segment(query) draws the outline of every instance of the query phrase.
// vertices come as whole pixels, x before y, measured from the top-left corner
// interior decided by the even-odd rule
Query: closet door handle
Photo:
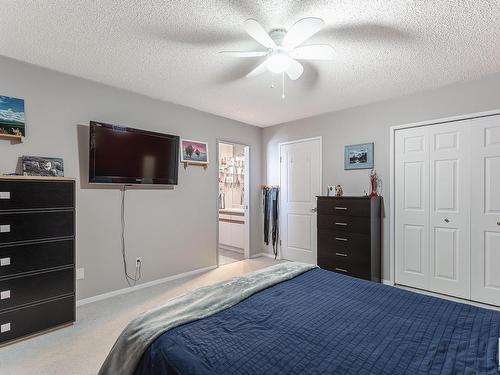
[[[335,210],[344,210],[344,211],[348,209],[345,207],[337,207],[336,205]]]
[[[344,238],[336,237],[335,240],[340,241],[348,241],[348,239]]]
[[[500,226],[500,220],[498,223],[497,221],[497,225]]]
[[[11,230],[11,226],[7,224],[8,225],[0,225],[0,233],[9,233]]]
[[[335,268],[336,271],[338,271],[346,273],[349,271],[347,269],[339,268]]]
[[[443,220],[447,223],[448,223],[451,221],[447,218],[446,218]]]
[[[11,196],[10,192],[6,191],[8,192],[1,191],[3,192],[0,192],[0,199],[5,200],[7,200],[11,198]]]
[[[348,224],[347,223],[339,222],[335,222],[335,225],[340,226],[347,226]]]
[[[348,255],[346,253],[342,253],[336,252],[335,255],[343,257],[347,257]]]

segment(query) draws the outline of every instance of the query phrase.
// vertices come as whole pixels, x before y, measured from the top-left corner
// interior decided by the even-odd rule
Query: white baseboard
[[[212,270],[218,267],[216,266],[210,266],[208,267],[202,268],[182,273],[151,281],[147,282],[131,287],[121,289],[101,294],[87,298],[83,299],[77,301],[76,305],[79,306],[85,305],[94,302],[99,301],[116,296],[128,293],[145,288],[164,283],[186,277],[191,276]]]
[[[381,283],[387,285],[394,286],[394,284],[391,280],[381,279]]]
[[[266,257],[274,259],[274,254],[264,253],[266,252],[262,252],[260,253],[254,254],[250,257],[253,259],[254,258],[262,257]],[[279,257],[276,259],[280,259]]]

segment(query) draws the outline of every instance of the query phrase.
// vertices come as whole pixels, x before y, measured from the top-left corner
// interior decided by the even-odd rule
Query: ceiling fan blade
[[[286,71],[286,73],[291,80],[297,80],[302,74],[304,70],[302,64],[297,61],[292,59],[290,65]]]
[[[248,34],[254,39],[262,45],[268,48],[276,48],[276,44],[269,35],[260,24],[260,23],[253,19],[249,19],[245,21],[245,29]]]
[[[310,45],[298,47],[290,52],[290,56],[295,59],[302,60],[332,60],[334,57],[334,49],[329,45],[315,44],[317,45]]]
[[[268,52],[254,51],[247,51],[249,52],[243,51],[220,51],[219,54],[223,54],[230,57],[240,58],[255,57],[260,57],[265,56],[269,53]]]
[[[324,22],[321,18],[310,17],[308,18],[304,18],[296,22],[287,33],[283,40],[283,47],[290,49],[293,49],[301,44],[306,40],[316,33],[324,26]]]
[[[247,78],[254,77],[263,73],[267,71],[267,58],[265,61],[260,64],[246,75]]]

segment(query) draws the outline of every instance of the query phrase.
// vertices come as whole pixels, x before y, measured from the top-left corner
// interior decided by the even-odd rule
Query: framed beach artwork
[[[24,100],[16,98],[5,96],[0,96],[0,134],[7,135],[11,135],[23,137],[25,136],[25,119]]]
[[[193,140],[181,139],[181,162],[186,163],[209,164],[208,146],[208,142],[195,141]]]
[[[374,166],[374,143],[366,143],[364,144],[360,144],[345,146],[344,157],[344,170],[367,169],[372,169]]]

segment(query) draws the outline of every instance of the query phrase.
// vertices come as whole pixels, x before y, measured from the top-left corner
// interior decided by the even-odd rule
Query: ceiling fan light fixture
[[[280,74],[286,71],[289,67],[291,63],[291,58],[284,52],[280,51],[276,51],[270,55],[266,62],[266,66],[268,70],[275,74]]]

